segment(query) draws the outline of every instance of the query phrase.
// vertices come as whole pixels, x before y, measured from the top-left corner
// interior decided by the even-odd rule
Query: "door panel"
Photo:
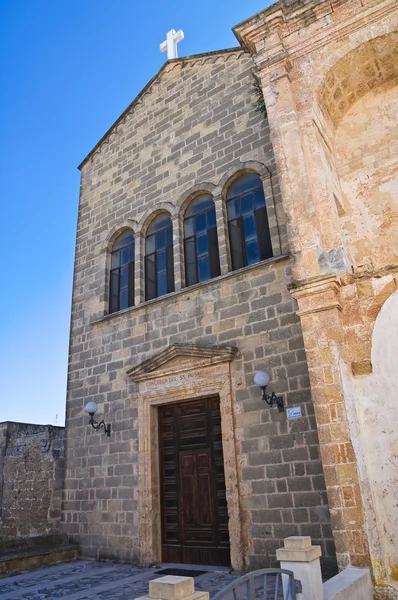
[[[221,421],[218,397],[188,402],[159,408],[160,469],[161,483],[162,541],[162,560],[166,562],[180,562],[201,564],[230,565],[230,559],[227,508],[221,434]]]

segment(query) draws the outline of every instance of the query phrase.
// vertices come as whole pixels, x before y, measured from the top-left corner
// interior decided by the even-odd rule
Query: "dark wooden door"
[[[160,466],[162,529],[162,561],[168,562],[230,566],[230,557],[226,495],[221,433],[221,422],[219,401],[218,396],[200,400],[159,407]]]

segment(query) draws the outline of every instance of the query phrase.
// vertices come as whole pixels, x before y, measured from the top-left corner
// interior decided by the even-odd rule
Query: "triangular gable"
[[[109,136],[126,117],[135,106],[136,104],[140,102],[145,94],[150,91],[154,83],[156,83],[164,72],[169,68],[173,68],[174,63],[179,63],[183,66],[190,63],[200,60],[204,61],[208,59],[211,60],[224,55],[229,54],[244,53],[241,47],[232,48],[214,51],[168,60],[163,65],[139,93],[102,137],[99,141],[79,165],[77,169],[81,170],[85,163],[91,158],[107,139]]]
[[[238,352],[237,348],[229,346],[204,346],[192,344],[175,343],[143,362],[127,371],[127,375],[130,376],[133,381],[137,382],[178,372],[181,372],[231,361]]]

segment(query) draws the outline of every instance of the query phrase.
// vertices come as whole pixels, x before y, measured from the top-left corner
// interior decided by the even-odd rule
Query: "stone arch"
[[[205,194],[211,194],[214,198],[214,190],[216,187],[215,185],[209,182],[202,182],[204,183],[199,183],[191,187],[182,194],[179,198],[176,204],[176,212],[179,216],[180,219],[183,219],[184,215],[186,209],[190,203],[194,198],[202,193]]]
[[[373,555],[385,569],[376,568],[376,583],[389,585],[398,591],[398,517],[397,502],[398,462],[398,432],[396,426],[398,415],[398,404],[396,392],[396,357],[398,353],[398,290],[394,290],[383,304],[376,319],[373,331],[371,356],[373,372],[355,381],[357,413],[359,419],[360,441],[365,459],[367,476],[371,497],[368,513],[374,510],[376,530],[371,536],[370,541],[374,548]],[[372,521],[369,527],[374,527]]]
[[[107,231],[101,244],[102,246],[102,251],[110,251],[114,243],[118,236],[126,230],[131,229],[135,235],[137,228],[137,222],[132,219],[128,219],[115,226],[108,232]]]
[[[176,208],[172,203],[168,202],[161,202],[157,204],[156,209],[151,208],[146,211],[141,218],[138,224],[137,230],[141,235],[145,236],[148,228],[150,224],[155,217],[161,213],[165,212],[169,213],[172,219],[176,214]]]
[[[260,162],[256,161],[236,161],[221,178],[214,192],[215,195],[220,193],[224,199],[225,198],[227,190],[233,181],[245,173],[257,173],[263,181],[271,178],[271,173],[267,166]]]
[[[332,55],[328,60],[330,67],[324,75],[316,93],[316,101],[325,116],[335,129],[352,105],[361,98],[370,90],[377,86],[382,84],[391,79],[398,77],[398,31],[393,31],[377,37],[371,37],[371,32],[368,32],[368,40],[356,46],[342,56],[340,51],[339,55]]]

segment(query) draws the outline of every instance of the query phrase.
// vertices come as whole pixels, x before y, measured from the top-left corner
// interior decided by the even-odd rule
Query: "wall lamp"
[[[268,383],[269,385],[270,377],[267,372],[258,371],[254,376],[254,382],[262,391],[262,398],[270,407],[278,410],[278,412],[284,412],[284,403],[283,396],[276,396],[275,392],[272,392],[271,395],[267,394],[266,390]]]
[[[111,428],[110,424],[106,425],[103,419],[99,423],[95,421],[93,417],[97,410],[97,404],[93,401],[91,401],[86,404],[85,408],[86,412],[90,415],[90,420],[89,422],[95,430],[100,430],[102,427],[109,438],[111,434]]]

